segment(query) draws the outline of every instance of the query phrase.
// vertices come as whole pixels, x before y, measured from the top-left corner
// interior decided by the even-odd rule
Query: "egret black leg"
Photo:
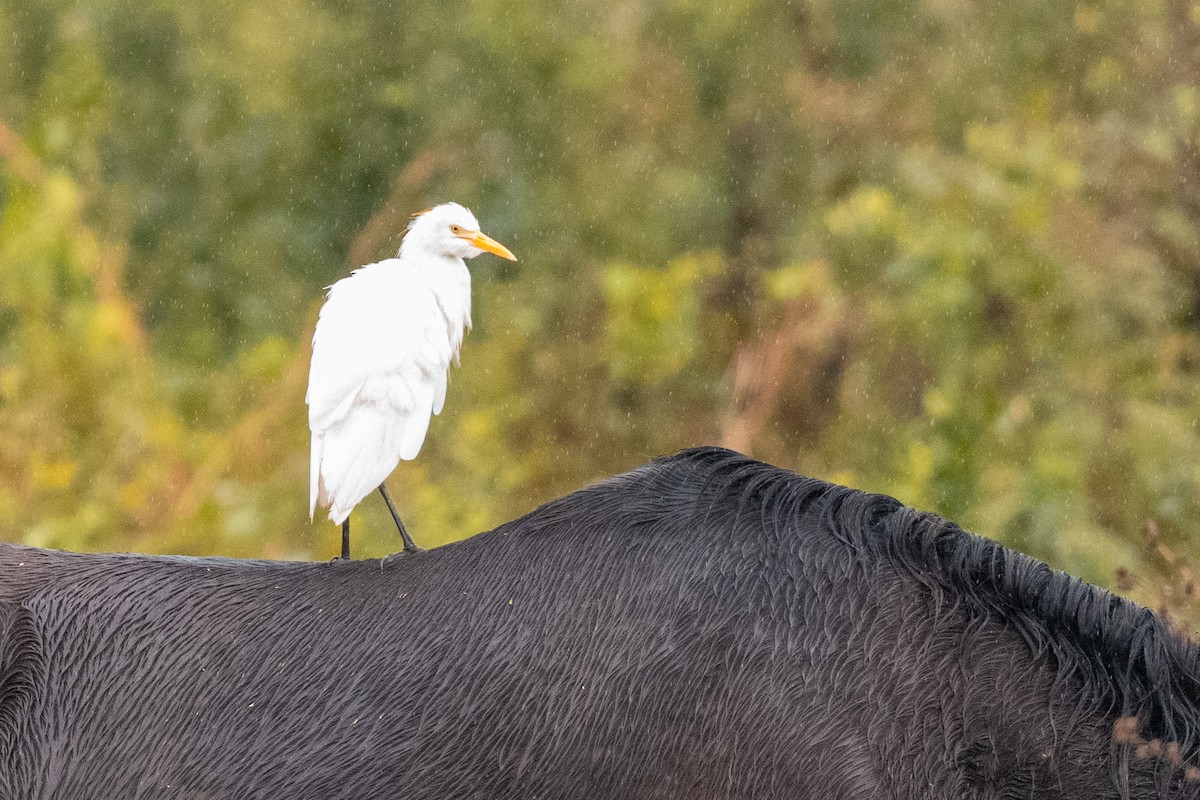
[[[383,497],[392,516],[404,543],[403,550],[406,552],[418,552],[422,549],[416,546],[403,523],[392,501],[386,488],[386,484],[380,484],[379,490]]]
[[[341,558],[345,560],[350,560],[350,555],[349,535],[350,533],[350,521],[348,517],[342,524],[342,535]]]

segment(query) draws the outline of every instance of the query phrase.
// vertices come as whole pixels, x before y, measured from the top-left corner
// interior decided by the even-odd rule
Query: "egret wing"
[[[316,326],[307,396],[310,428],[324,431],[347,417],[357,404],[383,404],[401,415],[421,404],[417,399],[438,382],[435,373],[444,373],[450,356],[437,346],[438,324],[441,318],[431,291],[419,272],[396,258],[363,268],[331,287]]]

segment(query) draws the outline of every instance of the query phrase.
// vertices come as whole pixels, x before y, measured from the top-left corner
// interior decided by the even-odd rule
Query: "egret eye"
[[[462,228],[456,224],[452,224],[450,227],[451,232],[456,235],[462,232]]]

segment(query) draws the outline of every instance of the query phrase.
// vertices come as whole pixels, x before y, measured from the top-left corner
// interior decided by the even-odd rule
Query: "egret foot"
[[[379,489],[392,516],[404,543],[403,552],[408,553],[414,553],[421,552],[422,548],[416,546],[401,519],[386,488],[386,484],[380,484]]]
[[[418,552],[423,552],[422,548],[418,548],[414,551],[409,551],[403,550],[386,555],[379,560],[381,572],[391,566],[402,562],[412,555]]]
[[[349,543],[350,527],[350,521],[348,517],[342,522],[342,539],[340,559],[350,561],[350,547]]]

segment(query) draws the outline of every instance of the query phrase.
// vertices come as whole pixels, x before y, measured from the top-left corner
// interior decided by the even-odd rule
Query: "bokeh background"
[[[397,470],[389,483],[420,544],[435,545],[487,529],[593,480],[689,445],[721,443],[811,475],[894,496],[1187,619],[1200,508],[1200,5],[1190,0],[794,0],[490,0],[417,4],[328,0],[0,0],[0,537],[43,547],[326,559],[338,550],[335,526],[307,521],[308,435],[303,401],[312,325],[325,287],[360,264],[394,253],[409,212],[452,198],[473,207],[487,231],[519,253],[517,265],[484,255],[473,262],[476,325],[420,459]],[[384,507],[373,497],[355,515],[359,556],[398,549]]]

